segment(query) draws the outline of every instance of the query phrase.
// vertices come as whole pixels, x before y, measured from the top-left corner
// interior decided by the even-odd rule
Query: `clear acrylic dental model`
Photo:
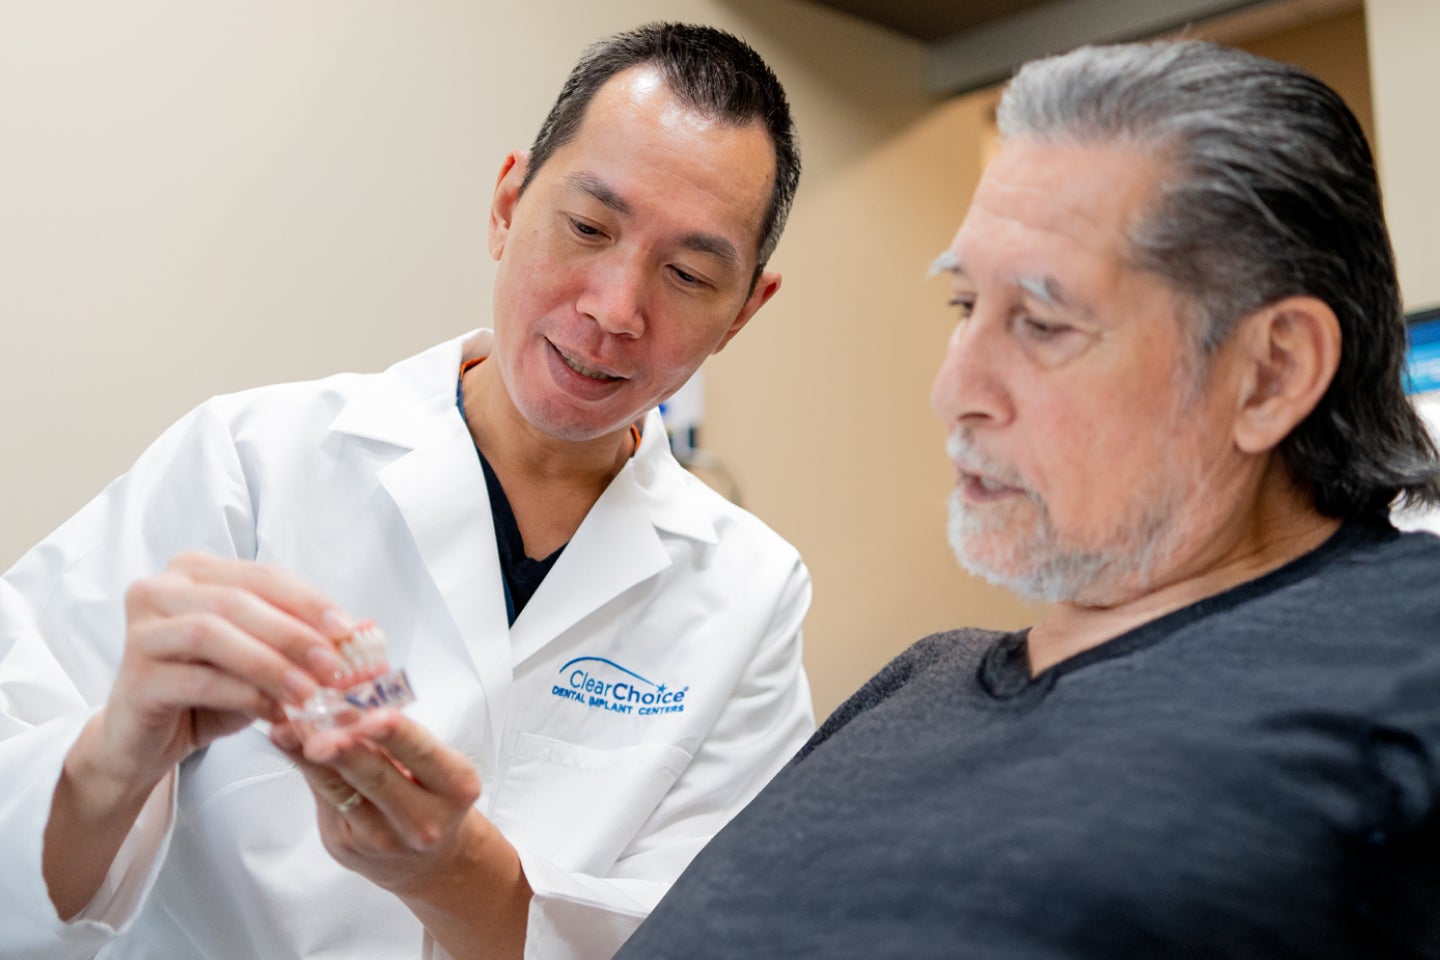
[[[402,708],[416,699],[405,671],[393,669],[388,664],[385,635],[373,622],[367,620],[358,624],[353,634],[339,646],[339,652],[347,669],[338,688],[321,687],[301,708],[286,706],[286,715],[302,737],[355,722],[368,710],[384,707]]]

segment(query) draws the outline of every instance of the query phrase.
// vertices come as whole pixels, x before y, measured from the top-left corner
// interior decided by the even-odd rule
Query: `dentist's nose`
[[[585,288],[576,305],[578,311],[594,320],[607,334],[634,339],[642,335],[645,329],[644,294],[646,281],[643,264],[629,262],[617,257],[594,264],[588,275]]]

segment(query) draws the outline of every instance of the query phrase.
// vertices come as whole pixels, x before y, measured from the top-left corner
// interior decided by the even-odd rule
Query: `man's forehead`
[[[931,270],[969,281],[1001,281],[1024,289],[1028,295],[1050,303],[1076,305],[1079,290],[1092,288],[1098,280],[1133,269],[1131,232],[1148,212],[1157,185],[1155,156],[1146,150],[1121,144],[1096,144],[1019,139],[1008,143],[989,165],[950,247],[933,261]]]
[[[1133,227],[1151,210],[1170,163],[1152,147],[1123,141],[1087,141],[1017,137],[1006,142],[984,171],[961,232],[975,219],[975,228],[985,228],[987,233],[1007,221],[1041,231],[1078,237],[1085,247],[1094,247],[1097,240],[1124,250]]]

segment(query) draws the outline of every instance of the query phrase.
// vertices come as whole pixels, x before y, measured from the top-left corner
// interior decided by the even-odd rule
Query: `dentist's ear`
[[[490,212],[488,246],[492,258],[498,261],[502,256],[513,219],[514,211],[519,199],[521,187],[528,169],[528,155],[522,151],[512,151],[505,157],[500,169],[492,199]]]
[[[1293,296],[1263,307],[1239,321],[1235,335],[1240,351],[1241,379],[1234,431],[1236,446],[1247,453],[1262,453],[1275,448],[1317,406],[1334,378],[1341,354],[1341,331],[1334,311],[1323,301],[1311,296]]]
[[[719,353],[730,341],[749,321],[755,314],[780,288],[782,279],[779,272],[762,272],[735,319],[725,333],[712,353]]]

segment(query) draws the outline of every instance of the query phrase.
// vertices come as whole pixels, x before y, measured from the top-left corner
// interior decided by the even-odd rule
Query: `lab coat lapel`
[[[491,732],[501,729],[502,710],[513,674],[501,577],[484,477],[474,447],[454,404],[454,378],[458,372],[460,349],[458,340],[401,363],[386,373],[386,388],[352,402],[332,426],[338,430],[409,447],[408,451],[379,469],[377,477],[399,511],[429,575],[443,599],[484,691]]]
[[[434,437],[381,470],[381,481],[399,509],[431,577],[448,608],[485,691],[491,731],[500,729],[502,708],[512,677],[507,621],[492,522],[483,475],[467,433],[461,438]]]
[[[556,637],[628,589],[669,566],[671,560],[655,528],[646,492],[636,477],[650,467],[632,460],[605,490],[517,620],[510,633],[514,660],[517,667]]]

